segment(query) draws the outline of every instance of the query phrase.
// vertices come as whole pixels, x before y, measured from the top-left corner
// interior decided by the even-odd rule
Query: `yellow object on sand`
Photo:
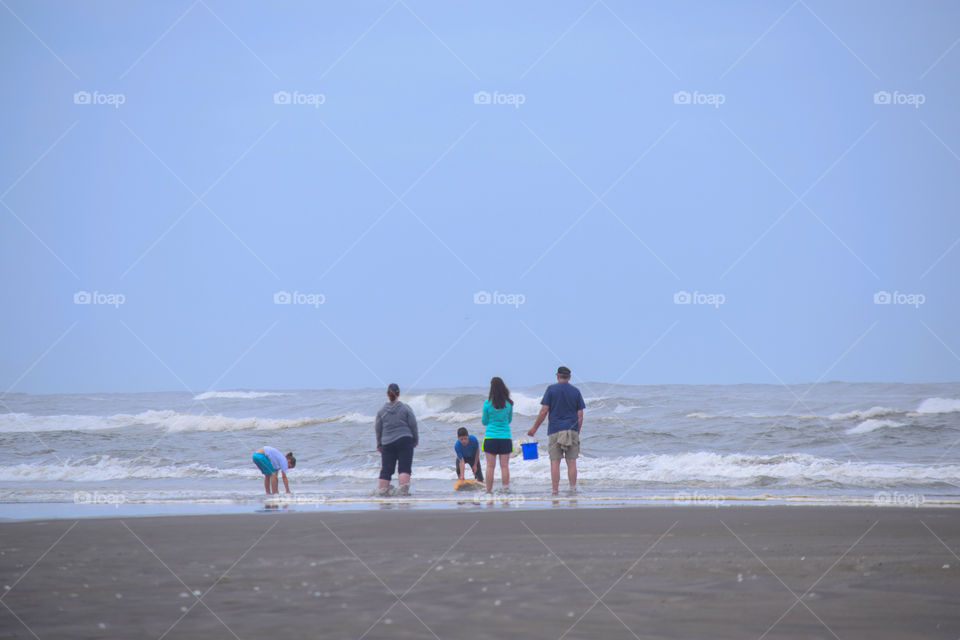
[[[474,479],[455,480],[454,487],[454,491],[471,491],[480,490],[484,488],[483,484]]]

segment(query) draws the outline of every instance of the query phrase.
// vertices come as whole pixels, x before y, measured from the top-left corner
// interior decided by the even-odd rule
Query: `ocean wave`
[[[0,433],[67,431],[94,431],[127,428],[141,426],[159,426],[172,432],[195,431],[272,430],[305,426],[316,424],[340,421],[359,421],[348,418],[359,414],[340,415],[329,417],[304,417],[288,419],[245,417],[240,418],[215,415],[184,414],[169,410],[150,410],[136,414],[118,414],[110,416],[78,415],[39,416],[20,413],[0,414]],[[374,422],[372,417],[362,416],[364,422]]]
[[[916,410],[917,414],[934,414],[960,412],[960,399],[935,397],[924,400]]]
[[[579,474],[584,481],[602,486],[642,487],[646,483],[677,485],[706,484],[734,488],[757,486],[803,487],[827,484],[858,488],[882,488],[897,486],[960,482],[960,464],[927,464],[845,461],[805,454],[755,455],[737,454],[721,454],[701,451],[675,454],[652,454],[580,459]],[[202,478],[217,479],[256,479],[259,473],[252,463],[238,467],[218,468],[205,463],[163,464],[156,458],[122,460],[108,456],[96,456],[83,459],[67,460],[65,464],[22,464],[0,467],[0,481],[13,482],[58,481],[83,483],[116,480],[153,480]],[[295,482],[314,482],[332,478],[374,481],[380,464],[372,460],[362,464],[340,467],[322,463],[298,465],[290,474]],[[542,458],[530,461],[515,460],[510,466],[512,478],[525,482],[546,482],[549,478],[549,460]],[[417,479],[434,480],[452,480],[455,476],[452,464],[416,463],[414,469]]]
[[[323,421],[365,424],[374,424],[375,420],[375,416],[351,412],[346,414],[334,416],[323,420]]]
[[[401,400],[411,408],[418,419],[435,419],[446,422],[469,421],[479,419],[482,406],[485,395],[477,394],[457,394],[428,393],[413,395],[405,398],[401,395]],[[511,398],[513,402],[514,415],[536,416],[540,409],[540,397],[532,397],[519,392],[511,392]]]
[[[876,406],[866,410],[832,414],[827,418],[832,421],[853,419],[854,420],[864,420],[876,418],[904,412],[900,410],[892,408]]]
[[[905,424],[891,420],[868,419],[854,427],[846,430],[846,434],[859,434],[868,433],[883,428],[894,428],[906,426]]]
[[[628,413],[635,410],[644,408],[642,406],[636,405],[627,405],[618,403],[614,409],[614,413],[617,414]]]
[[[521,393],[516,392],[510,394],[514,402],[514,413],[527,416],[536,416],[540,412],[542,396],[531,397]]]
[[[291,394],[275,392],[236,391],[208,391],[195,396],[193,399],[199,401],[211,399],[251,399],[271,397],[287,396]]]
[[[714,414],[703,412],[693,412],[685,415],[689,418],[706,419],[741,419],[745,418],[756,419],[775,419],[790,418],[798,420],[813,420],[820,419],[821,416],[814,414],[771,413],[746,413]]]
[[[755,455],[690,452],[677,454],[652,454],[624,457],[582,459],[579,467],[584,478],[604,480],[614,483],[628,480],[670,483],[712,482],[727,486],[747,486],[771,480],[780,484],[803,486],[828,482],[857,487],[885,487],[900,483],[957,482],[960,478],[960,465],[930,465],[842,461],[805,454]]]
[[[478,422],[482,419],[482,412],[473,413],[455,412],[443,412],[436,414],[431,414],[423,417],[423,419],[431,419],[450,424],[456,424]]]
[[[428,394],[417,394],[407,397],[399,398],[412,409],[417,417],[425,416],[431,414],[436,414],[448,410],[456,399],[462,397],[454,394],[426,393]]]
[[[14,433],[64,431],[88,431],[114,429],[132,426],[137,424],[133,416],[123,414],[112,416],[80,415],[62,415],[40,416],[23,413],[0,414],[0,433]]]
[[[75,460],[69,459],[62,464],[25,464],[13,465],[0,469],[0,481],[97,482],[115,480],[135,480],[236,477],[255,476],[259,471],[251,465],[249,470],[229,469],[220,469],[199,463],[192,463],[180,465],[156,465],[144,460],[143,464],[133,460],[122,460],[106,456],[98,456],[91,458]]]

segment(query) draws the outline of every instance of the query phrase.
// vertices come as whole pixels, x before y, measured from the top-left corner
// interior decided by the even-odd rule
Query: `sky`
[[[34,393],[317,388],[482,386],[494,374],[517,386],[549,381],[559,363],[571,367],[575,379],[633,384],[960,380],[960,325],[956,283],[960,261],[960,5],[953,2],[724,2],[642,3],[611,0],[568,2],[229,2],[222,0],[47,2],[4,0],[0,9],[0,201],[1,391]]]

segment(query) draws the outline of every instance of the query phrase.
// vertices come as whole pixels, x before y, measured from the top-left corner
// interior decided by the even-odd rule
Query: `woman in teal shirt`
[[[510,393],[503,380],[498,376],[491,379],[489,396],[483,403],[481,423],[486,427],[483,448],[486,457],[487,471],[485,483],[487,493],[492,493],[493,481],[497,459],[499,459],[502,487],[505,491],[509,489],[509,459],[513,449],[510,425],[513,414],[513,402],[510,398]]]

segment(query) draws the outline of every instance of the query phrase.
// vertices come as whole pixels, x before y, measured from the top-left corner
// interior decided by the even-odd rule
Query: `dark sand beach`
[[[509,509],[414,511],[397,507],[374,512],[315,514],[284,512],[237,515],[29,521],[0,524],[0,574],[4,591],[0,603],[0,637],[7,638],[547,638],[950,638],[960,638],[960,519],[959,510],[798,506]]]

